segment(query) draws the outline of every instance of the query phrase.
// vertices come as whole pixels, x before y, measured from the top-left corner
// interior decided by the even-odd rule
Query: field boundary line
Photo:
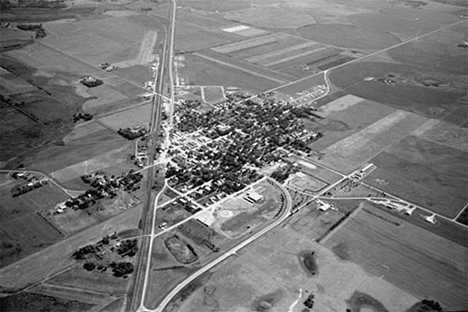
[[[420,39],[427,36],[431,35],[440,31],[462,23],[466,22],[466,20],[463,20],[443,26],[437,29],[424,34],[402,42],[392,46],[370,53],[363,56],[350,61],[330,68],[324,71],[319,72],[299,79],[271,89],[263,92],[269,92],[274,91],[281,88],[292,85],[299,82],[309,79],[324,73],[324,72],[334,70],[340,68],[358,61],[361,61],[379,54],[391,50]],[[254,96],[250,98],[258,97]],[[305,38],[300,37],[303,39]]]
[[[200,57],[225,66],[228,67],[239,70],[240,71],[262,78],[278,83],[285,83],[285,81],[277,79],[277,78],[270,77],[266,75],[247,69],[243,68],[239,66],[222,61],[202,54],[197,52],[193,53],[193,55]]]
[[[274,66],[292,60],[311,54],[322,51],[327,49],[327,47],[321,47],[316,49],[304,52],[299,54],[293,55],[289,57],[284,58],[279,60],[264,64],[263,66],[268,67]]]

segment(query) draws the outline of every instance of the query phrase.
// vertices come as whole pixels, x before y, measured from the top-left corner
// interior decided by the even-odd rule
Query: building
[[[245,197],[243,199],[252,204],[259,203],[264,200],[264,196],[254,191],[249,191]]]

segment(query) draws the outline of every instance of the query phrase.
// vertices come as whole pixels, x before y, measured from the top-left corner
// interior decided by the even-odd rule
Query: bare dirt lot
[[[369,207],[358,211],[340,227],[323,241],[324,246],[328,247],[342,258],[356,263],[368,271],[383,278],[393,284],[417,296],[433,298],[442,304],[445,309],[454,310],[466,308],[468,303],[466,298],[467,282],[465,278],[467,270],[466,248],[451,242],[420,228],[405,222],[392,216]],[[444,283],[444,287],[440,288],[440,283]]]

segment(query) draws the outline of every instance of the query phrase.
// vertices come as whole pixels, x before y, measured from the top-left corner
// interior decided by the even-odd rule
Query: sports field
[[[341,257],[357,264],[376,276],[380,276],[391,283],[419,297],[431,298],[441,303],[444,309],[451,310],[465,309],[468,304],[466,295],[467,289],[467,282],[466,278],[467,270],[467,249],[411,224],[407,223],[384,212],[363,206],[367,208],[359,209],[355,214],[323,241],[323,245],[334,251]],[[440,287],[443,283],[444,287]]]

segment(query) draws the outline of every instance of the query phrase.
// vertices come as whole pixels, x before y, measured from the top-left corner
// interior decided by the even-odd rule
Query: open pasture
[[[359,210],[340,227],[323,241],[324,246],[336,251],[346,249],[346,253],[340,252],[340,256],[357,264],[376,276],[381,276],[389,282],[418,297],[431,298],[441,303],[444,309],[451,310],[465,309],[468,304],[466,295],[467,287],[466,275],[467,271],[467,249],[461,246],[423,229],[403,221],[393,216],[368,206]],[[441,283],[445,287],[440,287]]]
[[[159,29],[159,22],[154,18],[150,20],[147,16],[142,17],[148,19],[146,27],[144,24],[137,21],[139,17],[131,15],[122,17],[108,17],[67,23],[69,29],[66,35],[60,36],[60,29],[64,27],[58,23],[50,23],[47,27],[52,30],[53,35],[58,30],[57,36],[48,36],[44,39],[44,43],[50,46],[73,56],[88,63],[98,65],[103,62],[116,63],[139,58],[139,54],[147,50],[151,52],[155,42],[156,32],[153,28]]]
[[[56,71],[63,71],[75,73],[79,75],[88,75],[99,71],[100,70],[65,54],[59,51],[49,47],[44,44],[36,42],[21,49],[13,51],[5,52],[5,54],[35,68]]]
[[[139,126],[143,126],[147,128],[151,118],[152,108],[152,104],[148,103],[140,106],[137,106],[133,108],[107,116],[101,118],[100,121],[107,125],[109,127],[116,130],[123,128]]]
[[[94,292],[105,292],[114,295],[121,295],[125,294],[127,287],[126,283],[120,278],[115,277],[110,273],[99,273],[86,271],[82,267],[76,266],[58,275],[47,281],[48,284],[73,288],[78,288]]]
[[[321,311],[345,311],[348,306],[346,302],[356,290],[366,293],[379,301],[392,312],[401,312],[418,301],[415,297],[401,290],[387,282],[369,274],[353,263],[338,260],[334,254],[325,248],[314,242],[309,238],[310,232],[299,233],[291,229],[291,224],[272,231],[239,252],[235,259],[223,263],[212,270],[208,280],[186,300],[177,311],[185,312],[206,311],[259,311],[258,306],[262,301],[268,302],[272,311],[300,311],[304,309],[303,303],[310,294],[314,293],[314,310]],[[313,251],[318,267],[318,273],[311,277],[304,269],[300,262],[300,254],[305,251]],[[296,300],[298,301],[293,310],[289,310]]]
[[[399,38],[392,34],[376,30],[360,27],[354,25],[338,24],[315,24],[299,28],[297,32],[304,38],[318,42],[344,48],[364,50],[374,50],[383,49],[397,44],[401,42]]]
[[[24,216],[9,220],[0,224],[0,239],[1,243],[0,252],[0,266],[4,267],[18,260],[26,257],[31,254],[47,247],[57,242],[63,238],[63,234],[42,217],[35,213],[31,213]],[[0,270],[0,276],[2,275]]]
[[[37,283],[53,273],[58,272],[68,265],[67,259],[69,259],[70,254],[79,248],[91,243],[96,242],[105,235],[109,235],[115,232],[119,232],[131,228],[137,227],[140,217],[141,210],[137,208],[130,209],[112,218],[101,223],[88,228],[49,247],[43,249],[13,264],[0,269],[0,286],[10,290],[22,288],[29,284]],[[34,222],[29,223],[34,225]]]
[[[405,40],[436,30],[443,26],[459,21],[459,19],[456,15],[440,12],[425,10],[405,8],[395,8],[391,9],[383,9],[378,12],[350,15],[347,19],[357,26],[378,30],[383,32],[397,34],[401,39]]]
[[[416,66],[426,70],[430,69],[437,72],[464,76],[468,70],[468,62],[465,51],[457,45],[467,40],[466,34],[468,30],[467,22],[450,27],[429,35],[425,37],[393,49],[388,52],[389,56],[399,62]]]
[[[326,117],[323,119],[317,119],[312,123],[308,123],[307,127],[313,131],[318,131],[324,134],[320,139],[314,142],[309,145],[312,149],[321,151],[347,137],[356,133],[391,114],[395,112],[394,108],[375,102],[370,101],[351,95],[347,95],[320,107],[318,114]]]
[[[225,12],[242,9],[249,8],[250,4],[246,1],[229,0],[221,2],[214,0],[182,0],[177,4],[185,8],[190,8],[201,11],[206,12]]]
[[[459,108],[463,104],[457,103],[458,99],[467,92],[461,86],[449,89],[442,89],[419,86],[414,84],[398,84],[390,85],[377,81],[365,81],[364,79],[368,77],[387,77],[387,74],[399,75],[408,79],[406,81],[419,77],[430,77],[435,75],[433,72],[426,71],[422,71],[407,64],[402,64],[378,62],[355,62],[348,65],[332,71],[330,74],[330,78],[333,84],[349,93],[371,100],[390,105],[398,109],[406,110],[412,112],[431,118],[442,118]],[[462,81],[460,77],[451,76],[450,80]],[[454,87],[459,83],[453,83]],[[439,72],[437,75],[444,75]]]
[[[234,40],[230,34],[225,32],[217,31],[217,32],[199,29],[192,26],[184,25],[178,25],[175,36],[175,49],[183,51],[196,51],[228,43]]]
[[[293,29],[316,23],[315,20],[309,15],[297,12],[294,12],[278,8],[264,6],[262,7],[254,7],[243,9],[227,12],[224,16],[225,19],[232,20],[263,28],[279,29]]]
[[[365,179],[372,185],[420,205],[426,208],[450,218],[455,217],[465,204],[468,198],[466,192],[468,185],[466,178],[468,174],[467,153],[459,150],[444,146],[412,136],[409,136],[371,160],[378,167]]]
[[[349,173],[389,147],[402,139],[410,132],[414,130],[425,122],[426,118],[404,111],[399,110],[392,113],[354,134],[343,139],[321,151],[326,155],[318,162],[322,163],[342,172]]]
[[[181,73],[180,71],[178,76],[183,76],[185,80],[188,84],[199,85],[217,85],[221,84],[225,87],[234,86],[244,90],[256,93],[272,89],[282,82],[276,81],[271,81],[272,78],[262,74],[261,75],[266,77],[259,77],[254,71],[241,68],[237,66],[233,67],[229,64],[222,64],[215,60],[213,61],[211,57],[209,59],[195,55],[189,55],[187,58],[187,64],[185,70]]]

